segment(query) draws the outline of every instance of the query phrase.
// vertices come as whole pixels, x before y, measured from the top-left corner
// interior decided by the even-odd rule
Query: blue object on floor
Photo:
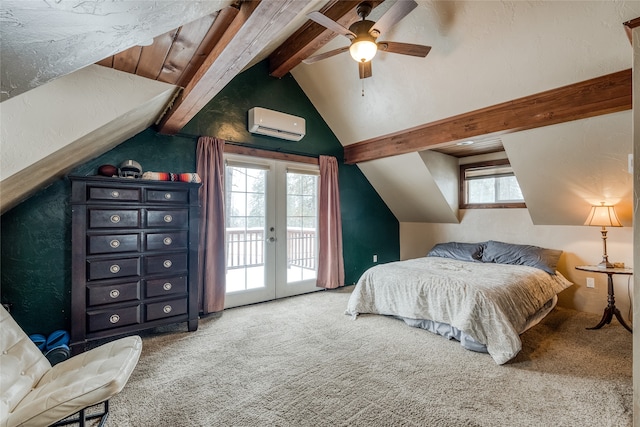
[[[52,332],[49,336],[46,341],[46,347],[45,347],[47,351],[52,349],[63,345],[68,346],[70,338],[69,333],[64,330],[59,330]]]
[[[69,358],[71,354],[68,345],[62,344],[47,351],[44,355],[49,361],[52,366],[53,366]]]
[[[31,334],[33,335],[29,335],[29,337],[41,351],[44,351],[46,346],[47,340],[47,339],[44,335],[40,334]]]

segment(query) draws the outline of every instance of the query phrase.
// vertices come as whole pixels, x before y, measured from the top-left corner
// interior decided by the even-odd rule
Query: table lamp
[[[603,257],[602,261],[598,266],[605,268],[613,268],[614,266],[608,260],[607,250],[606,246],[607,232],[606,227],[622,227],[622,226],[615,212],[614,206],[608,205],[601,201],[601,205],[592,206],[589,214],[584,224],[584,225],[595,226],[602,226],[601,231],[603,243]]]

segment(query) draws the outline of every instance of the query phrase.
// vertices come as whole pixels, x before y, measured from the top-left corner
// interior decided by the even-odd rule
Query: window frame
[[[459,186],[459,209],[486,209],[509,208],[526,208],[526,202],[495,203],[467,203],[467,181],[465,178],[465,170],[470,169],[483,167],[500,166],[511,166],[508,159],[501,159],[497,160],[478,162],[460,165]]]

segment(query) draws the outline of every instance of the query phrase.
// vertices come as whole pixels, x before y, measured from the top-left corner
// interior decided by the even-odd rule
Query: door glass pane
[[[287,202],[287,283],[298,282],[316,278],[318,245],[317,233],[318,219],[318,208],[317,204],[318,194],[318,176],[290,172],[286,173]]]
[[[265,226],[266,180],[267,174],[266,170],[234,166],[227,166],[225,179],[226,239],[226,255],[227,263],[226,280],[227,292],[236,292],[265,286],[264,264]]]

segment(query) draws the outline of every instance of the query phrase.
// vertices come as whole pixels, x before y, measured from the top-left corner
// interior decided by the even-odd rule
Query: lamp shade
[[[358,62],[368,62],[376,55],[377,51],[377,46],[375,42],[370,38],[366,37],[359,37],[353,41],[349,49],[352,58]]]
[[[593,226],[616,227],[623,227],[619,220],[615,211],[614,206],[606,205],[602,202],[600,206],[592,206],[591,210],[584,224],[585,225]]]

